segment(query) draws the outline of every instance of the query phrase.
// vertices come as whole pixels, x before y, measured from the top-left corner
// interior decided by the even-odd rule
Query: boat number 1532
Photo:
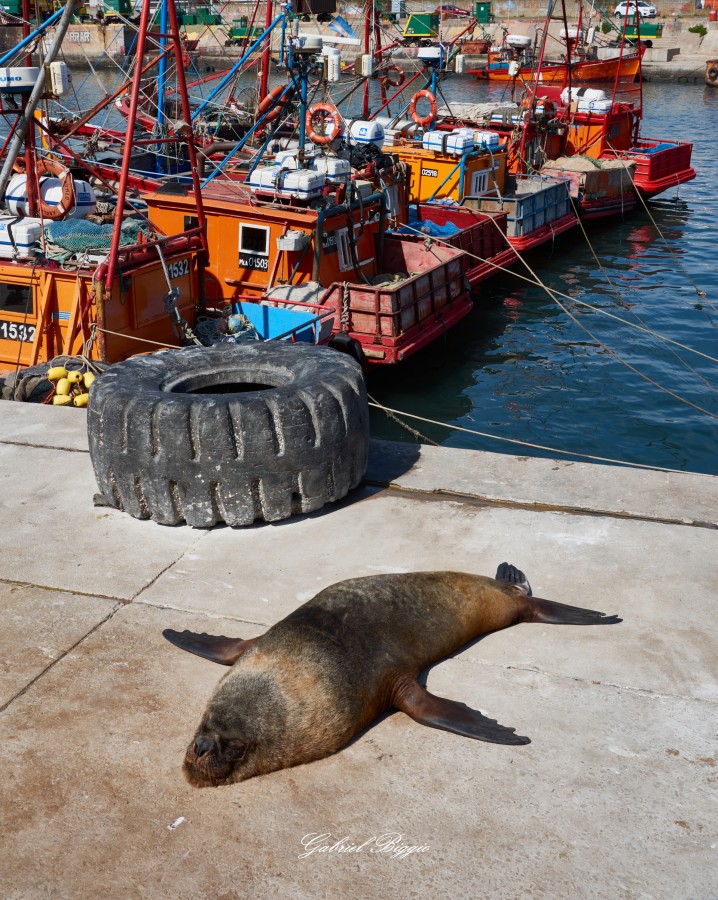
[[[33,342],[35,333],[35,326],[23,323],[4,320],[0,320],[0,339],[10,340],[24,342]]]
[[[189,260],[185,258],[181,260],[169,263],[168,268],[170,279],[176,279],[189,274]]]

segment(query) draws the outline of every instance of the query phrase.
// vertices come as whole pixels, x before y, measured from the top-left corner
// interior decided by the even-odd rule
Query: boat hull
[[[618,76],[618,81],[633,81],[639,73],[642,55],[637,54],[603,60],[578,62],[571,65],[571,83],[614,82]],[[490,63],[485,68],[469,70],[467,74],[483,79],[502,82],[512,82],[516,79],[508,73],[508,62]],[[561,85],[568,82],[568,66],[564,64],[549,64],[542,65],[537,82],[544,84]],[[518,78],[525,81],[535,81],[535,66],[521,67]]]

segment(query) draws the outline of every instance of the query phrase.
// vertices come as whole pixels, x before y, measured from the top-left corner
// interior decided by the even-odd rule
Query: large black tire
[[[308,513],[339,499],[360,483],[366,471],[369,435],[366,389],[360,365],[348,355],[305,344],[255,343],[191,348],[136,357],[110,367],[91,387],[88,411],[89,448],[98,485],[107,503],[134,516],[173,526],[184,521],[197,528],[224,522],[231,526],[245,526],[256,520],[278,521],[297,513]]]

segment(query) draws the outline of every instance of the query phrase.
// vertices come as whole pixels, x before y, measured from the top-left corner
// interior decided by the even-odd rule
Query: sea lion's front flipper
[[[515,745],[531,743],[529,738],[515,734],[515,729],[503,726],[496,721],[461,703],[432,695],[414,679],[405,678],[397,685],[392,700],[392,705],[401,710],[419,723],[475,739],[494,743]]]
[[[233,665],[246,650],[258,639],[256,638],[245,640],[188,631],[178,632],[171,629],[165,629],[162,633],[165,638],[177,647],[214,662],[228,666]]]

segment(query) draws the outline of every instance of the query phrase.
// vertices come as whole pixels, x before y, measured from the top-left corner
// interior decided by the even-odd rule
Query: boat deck
[[[9,897],[363,897],[430,895],[501,897],[709,897],[717,895],[715,789],[718,631],[714,611],[718,578],[718,479],[373,441],[367,484],[338,506],[272,526],[202,531],[164,527],[91,505],[95,489],[82,412],[6,402],[0,420],[4,525],[0,583],[1,808],[5,819],[0,894]],[[524,568],[537,595],[622,615],[623,624],[599,628],[526,624],[488,637],[434,667],[427,676],[430,690],[477,707],[534,741],[526,747],[496,746],[419,726],[400,713],[387,716],[331,758],[229,787],[197,791],[184,782],[179,765],[207,698],[225,669],[171,647],[160,635],[165,627],[252,637],[332,582],[357,575],[445,568],[491,574],[504,559]],[[355,852],[322,852],[303,858],[303,838],[311,833],[365,847]],[[395,832],[397,844],[427,848],[406,858],[393,858],[371,839]]]

